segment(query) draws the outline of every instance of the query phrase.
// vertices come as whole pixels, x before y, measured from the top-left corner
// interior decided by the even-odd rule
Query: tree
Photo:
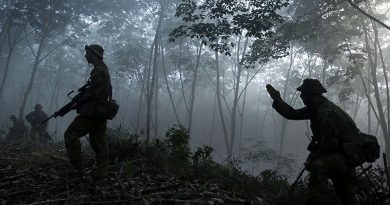
[[[203,44],[218,52],[223,53],[227,55],[231,55],[232,50],[235,46],[235,43],[231,41],[230,37],[245,34],[245,37],[255,37],[254,43],[250,46],[252,50],[251,55],[247,57],[249,62],[266,62],[271,59],[281,58],[287,55],[288,42],[285,41],[277,35],[276,26],[284,22],[283,17],[276,12],[289,4],[285,1],[281,0],[269,0],[261,1],[251,0],[243,2],[227,0],[208,0],[204,2],[199,2],[192,0],[182,0],[182,3],[177,7],[176,16],[182,20],[184,24],[176,28],[171,34],[170,41],[175,41],[176,38],[184,36],[201,40]]]

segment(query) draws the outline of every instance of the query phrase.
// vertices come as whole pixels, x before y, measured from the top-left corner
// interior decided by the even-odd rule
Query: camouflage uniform
[[[345,142],[351,142],[355,140],[358,130],[355,124],[348,114],[339,107],[321,95],[318,107],[314,107],[310,108],[306,106],[300,109],[294,109],[282,100],[274,100],[273,107],[276,111],[284,117],[291,120],[310,120],[311,124],[310,126],[313,134],[313,139],[308,148],[311,152],[306,163],[306,168],[310,173],[308,186],[309,191],[306,205],[320,205],[324,200],[323,192],[327,186],[327,181],[330,177],[332,181],[337,195],[343,205],[350,205],[357,204],[354,195],[355,171],[354,167],[348,164],[341,148],[341,144]],[[322,86],[316,90],[315,86],[304,81],[303,85],[297,90],[307,94],[320,94],[327,91]],[[314,93],[307,92],[314,90]]]
[[[96,154],[96,163],[99,175],[103,176],[107,175],[108,155],[108,149],[106,136],[107,120],[99,116],[99,113],[95,112],[97,108],[102,103],[106,102],[111,92],[111,82],[109,72],[107,67],[101,58],[101,60],[95,64],[93,69],[90,74],[90,85],[85,94],[77,103],[78,105],[77,110],[78,114],[66,130],[64,135],[67,152],[71,162],[75,169],[81,170],[83,167],[83,161],[81,153],[81,146],[79,138],[89,134],[89,138],[91,146]],[[86,49],[97,48],[92,45],[88,47],[86,45]],[[99,50],[103,54],[103,50]]]
[[[32,127],[30,131],[30,140],[35,141],[37,140],[36,137],[38,134],[38,139],[40,142],[44,142],[46,140],[45,138],[45,134],[47,127],[47,123],[41,125],[41,121],[42,122],[49,117],[48,116],[42,109],[42,105],[38,104],[34,106],[35,110],[36,111],[31,112],[25,117],[27,121],[31,124]]]
[[[13,122],[13,126],[8,128],[9,130],[6,140],[9,142],[18,142],[23,140],[26,131],[26,127],[23,121],[24,120],[18,120],[15,115],[11,115],[9,119]]]

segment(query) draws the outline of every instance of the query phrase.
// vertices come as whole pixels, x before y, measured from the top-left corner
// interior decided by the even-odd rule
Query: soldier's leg
[[[328,179],[327,175],[326,170],[323,163],[320,159],[317,159],[312,162],[310,166],[310,172],[308,186],[308,193],[307,198],[306,205],[320,205],[325,204],[327,196],[324,195],[324,190],[326,190],[328,186]]]
[[[341,178],[340,177],[332,178],[332,181],[334,185],[336,193],[339,199],[342,203],[344,205],[358,205],[358,202],[354,194],[355,194],[355,188],[352,177],[350,176],[345,176]]]
[[[38,133],[39,139],[39,140],[41,143],[45,143],[44,134],[44,130],[43,129],[39,129]]]
[[[30,139],[33,143],[34,142],[38,139],[36,139],[37,131],[35,128],[31,128],[30,131]]]
[[[336,154],[331,156],[329,164],[330,168],[329,172],[334,185],[335,191],[339,199],[343,205],[357,205],[358,202],[355,196],[356,191],[355,170],[354,168],[347,165],[346,160],[344,156],[340,154]]]
[[[91,146],[94,150],[96,154],[96,163],[98,171],[99,176],[106,176],[108,173],[108,147],[106,134],[107,122],[106,120],[96,120],[96,127],[90,131],[90,140]]]
[[[87,134],[89,130],[89,126],[88,120],[79,115],[75,117],[75,118],[69,126],[65,132],[64,136],[65,144],[69,159],[70,159],[71,163],[75,169],[81,170],[83,167],[83,161],[81,151],[81,144],[79,138],[80,138]]]
[[[326,165],[327,170],[330,177],[333,183],[337,197],[341,201],[343,205],[354,205],[358,204],[357,200],[354,195],[356,186],[354,186],[355,180],[354,175],[355,171],[353,167],[348,166],[345,158],[341,153],[336,153],[331,155],[326,156],[323,160]]]

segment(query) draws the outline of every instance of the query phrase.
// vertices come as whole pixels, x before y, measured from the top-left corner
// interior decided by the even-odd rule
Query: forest
[[[376,137],[380,147],[380,156],[375,162],[356,167],[359,204],[390,204],[390,180],[387,165],[390,161],[386,155],[390,153],[390,20],[390,3],[384,0],[108,0],[0,0],[0,114],[0,204],[260,204],[271,205],[306,204],[309,175],[305,167],[313,132],[309,120],[289,120],[278,113],[266,88],[269,84],[279,91],[281,99],[296,109],[306,107],[297,88],[307,79],[317,79],[327,90],[324,96],[347,113],[360,131]],[[106,133],[109,163],[109,177],[99,182],[89,177],[96,169],[94,147],[89,136],[81,138],[82,152],[87,166],[84,178],[70,176],[71,165],[64,136],[68,127],[78,114],[74,111],[50,119],[44,132],[47,139],[38,142],[31,137],[34,128],[26,116],[39,106],[50,117],[71,101],[79,89],[88,82],[94,68],[87,58],[88,45],[100,45],[104,50],[104,61],[111,75],[112,97],[119,105],[119,111],[112,120],[108,120]],[[347,204],[338,200],[330,183],[324,193],[329,196],[323,204]]]

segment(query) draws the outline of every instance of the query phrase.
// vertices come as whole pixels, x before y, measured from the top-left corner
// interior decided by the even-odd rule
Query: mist
[[[123,0],[113,1],[55,0],[35,1],[0,1],[0,113],[1,139],[6,140],[11,114],[22,120],[39,102],[47,114],[51,115],[71,100],[67,94],[85,84],[93,67],[85,60],[85,45],[100,44],[104,49],[104,60],[111,74],[114,99],[121,105],[117,116],[108,122],[108,127],[139,135],[142,140],[163,138],[168,129],[180,125],[190,131],[190,149],[207,145],[214,149],[213,157],[219,161],[234,159],[246,170],[255,175],[266,169],[275,169],[293,178],[302,167],[308,153],[306,149],[312,135],[308,121],[293,121],[284,119],[272,107],[272,101],[265,88],[265,84],[271,84],[280,91],[283,99],[296,109],[304,106],[296,90],[305,78],[316,78],[328,89],[324,96],[344,109],[354,120],[361,131],[377,136],[382,152],[389,152],[389,74],[390,58],[389,29],[364,15],[346,2],[340,2],[334,7],[316,2],[292,1],[275,12],[279,17],[259,23],[231,23],[233,17],[222,16],[230,22],[231,30],[225,29],[215,22],[214,27],[193,29],[197,21],[185,21],[187,10],[178,10],[181,1],[169,0],[152,1]],[[64,116],[50,119],[47,130],[55,142],[62,142],[65,130],[77,113],[73,111]],[[387,2],[367,1],[367,5],[358,5],[385,25],[389,25],[388,12],[390,6]],[[252,154],[262,151],[271,155],[254,158]],[[280,166],[280,159],[291,160],[287,166]],[[268,28],[264,27],[268,21],[274,23]],[[181,33],[177,30],[180,26],[185,26]],[[207,19],[203,22],[213,22],[213,18]]]

